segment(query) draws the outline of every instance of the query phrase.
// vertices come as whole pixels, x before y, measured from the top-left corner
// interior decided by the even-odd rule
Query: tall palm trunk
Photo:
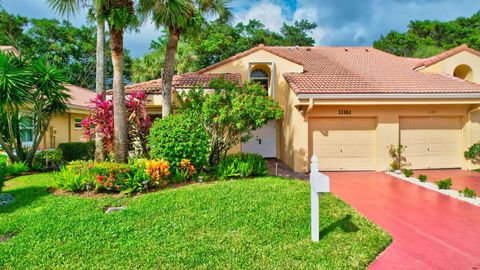
[[[114,114],[114,143],[115,161],[119,163],[126,163],[128,160],[128,145],[127,122],[126,116],[125,93],[123,78],[124,53],[123,42],[123,30],[117,30],[113,27],[110,27],[110,34],[111,54],[113,66],[113,92]]]
[[[169,34],[166,51],[165,61],[164,65],[163,84],[163,95],[162,118],[166,117],[171,113],[172,97],[172,82],[174,74],[175,61],[175,57],[180,37],[181,31],[175,28],[169,28]]]
[[[100,95],[105,96],[105,20],[97,20],[97,30],[96,53],[96,93]],[[98,163],[105,159],[105,154],[103,142],[103,135],[99,127],[96,128],[95,145],[95,159]]]

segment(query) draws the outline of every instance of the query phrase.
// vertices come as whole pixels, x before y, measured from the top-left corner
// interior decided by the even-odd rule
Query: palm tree
[[[96,16],[96,32],[97,36],[96,45],[96,93],[103,96],[105,95],[105,60],[106,56],[105,51],[105,21],[100,16]],[[95,10],[96,15],[101,8],[97,0],[47,0],[51,8],[60,14],[66,16],[71,16],[79,13],[80,10],[85,7],[89,7]],[[105,158],[105,153],[103,145],[102,136],[101,132],[96,132],[95,143],[95,159],[102,162]]]
[[[164,68],[162,78],[163,88],[162,93],[163,97],[162,116],[164,118],[170,114],[172,98],[171,97],[172,86],[175,64],[175,58],[179,41],[182,34],[189,33],[193,33],[201,27],[201,23],[205,20],[204,16],[208,14],[218,15],[224,19],[229,18],[231,14],[227,6],[228,0],[139,0],[139,13],[143,21],[150,16],[157,28],[163,27],[168,30],[168,39],[165,54]]]
[[[31,165],[37,149],[42,139],[50,124],[51,119],[55,115],[60,115],[66,113],[68,109],[67,104],[69,96],[65,87],[66,77],[63,71],[53,66],[48,65],[44,60],[40,59],[27,62],[13,55],[8,55],[0,52],[0,144],[10,158],[12,162],[20,161]],[[27,118],[32,124],[32,145],[30,149],[25,149],[22,144],[21,131],[22,121]],[[22,110],[30,112],[22,114]]]
[[[101,9],[97,10],[99,17],[104,19],[108,23],[110,36],[110,45],[113,68],[113,90],[114,112],[114,150],[116,162],[126,163],[128,160],[128,137],[126,111],[125,98],[125,91],[123,74],[124,62],[124,34],[125,30],[135,28],[138,24],[138,19],[135,13],[134,0],[95,0]]]

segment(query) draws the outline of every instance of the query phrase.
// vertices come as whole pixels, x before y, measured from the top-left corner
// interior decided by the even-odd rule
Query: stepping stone
[[[13,196],[9,194],[0,194],[0,206],[6,205],[11,203],[15,200]]]
[[[107,207],[105,211],[106,215],[107,214],[117,211],[121,211],[126,209],[126,207]]]

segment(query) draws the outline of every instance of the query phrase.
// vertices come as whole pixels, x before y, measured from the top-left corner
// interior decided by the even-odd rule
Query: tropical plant
[[[151,121],[147,111],[146,105],[148,100],[144,91],[132,91],[126,98],[127,121],[128,126],[127,126],[129,141],[128,149],[134,150],[136,157],[148,157],[148,152],[147,139],[151,125]],[[103,146],[106,153],[111,153],[114,148],[114,134],[113,111],[114,105],[112,100],[110,99],[105,100],[101,95],[97,95],[97,97],[90,101],[95,105],[95,109],[91,112],[89,116],[82,121],[82,125],[84,129],[85,140],[89,140],[99,132],[102,134],[103,140]]]
[[[150,178],[153,183],[157,185],[164,185],[167,183],[167,179],[170,175],[170,166],[168,161],[163,159],[158,159],[160,160],[149,160],[145,162],[145,171],[146,173]]]
[[[26,61],[9,54],[0,53],[0,144],[9,157],[12,162],[21,161],[25,161],[27,165],[31,166],[35,154],[43,137],[49,126],[51,120],[54,115],[60,115],[66,113],[68,109],[67,105],[69,96],[64,85],[65,81],[65,77],[63,71],[55,67],[50,65],[41,59],[37,59]],[[28,134],[31,140],[31,147],[25,149],[22,138],[23,125],[26,121],[31,123],[31,133]]]
[[[12,162],[14,163],[5,166],[5,176],[17,176],[22,174],[23,173],[28,171],[29,169],[25,162]]]
[[[195,175],[197,174],[197,170],[196,169],[188,159],[182,159],[180,163],[175,169],[175,171],[174,178],[176,182],[184,182],[190,180],[192,180]]]
[[[266,160],[260,155],[256,154],[242,153],[230,155],[221,160],[216,168],[215,172],[217,177],[221,179],[236,178],[240,177],[241,178],[251,177],[258,176],[265,176],[268,172],[268,168]]]
[[[452,180],[451,178],[447,178],[447,179],[436,181],[435,183],[438,187],[440,189],[450,189],[453,183],[452,184]]]
[[[388,152],[393,161],[391,162],[390,167],[391,171],[401,170],[410,165],[406,158],[403,154],[405,151],[407,147],[401,144],[400,144],[396,146],[391,144],[388,148]]]
[[[144,19],[150,17],[157,28],[163,28],[168,29],[169,34],[165,54],[164,68],[162,77],[163,89],[163,96],[162,117],[166,117],[170,114],[172,98],[171,91],[175,65],[175,57],[177,52],[177,48],[182,34],[192,34],[197,32],[201,28],[205,21],[204,16],[216,15],[225,20],[229,18],[231,14],[227,6],[228,0],[214,0],[210,1],[196,0],[171,0],[167,1],[149,0],[139,0],[139,13]]]
[[[55,173],[54,176],[55,187],[59,189],[65,190],[71,192],[76,192],[85,190],[86,186],[86,180],[82,175],[70,170],[67,168],[62,168],[60,171]]]
[[[162,158],[169,161],[172,167],[177,167],[183,159],[189,159],[195,168],[201,168],[208,164],[208,157],[210,153],[209,139],[206,131],[199,118],[193,115],[187,114],[176,114],[162,119],[157,119],[152,126],[148,140],[148,144],[151,150],[149,155],[153,158]]]
[[[186,114],[195,116],[204,127],[209,137],[211,151],[210,152],[209,161],[212,166],[216,165],[220,159],[226,155],[227,151],[237,144],[248,141],[252,136],[252,132],[273,120],[279,119],[283,116],[283,112],[277,101],[271,97],[266,95],[263,87],[258,84],[246,83],[239,85],[238,82],[231,82],[221,78],[213,80],[209,83],[209,88],[214,89],[212,93],[205,95],[202,86],[191,90],[180,95],[180,104],[178,110],[180,114]]]
[[[464,190],[459,191],[464,197],[471,198],[476,198],[477,196],[476,191],[467,187],[465,187]]]
[[[123,78],[124,60],[124,34],[125,30],[135,29],[138,24],[138,20],[135,13],[134,4],[134,0],[96,0],[97,6],[97,18],[104,20],[108,23],[109,27],[111,55],[113,67],[113,78],[114,122],[114,152],[116,162],[126,163],[128,160],[128,136],[125,97],[125,90]]]

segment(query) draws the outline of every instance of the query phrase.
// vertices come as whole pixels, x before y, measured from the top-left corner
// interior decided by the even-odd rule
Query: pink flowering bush
[[[147,112],[146,106],[148,101],[147,96],[144,91],[133,91],[128,95],[126,97],[126,101],[128,129],[128,133],[130,145],[129,149],[135,151],[136,156],[142,157],[146,157],[148,153],[147,139],[151,125],[151,120]],[[84,131],[85,139],[88,140],[92,139],[95,134],[98,133],[102,135],[105,151],[109,153],[113,152],[114,136],[113,109],[113,99],[106,99],[101,95],[97,95],[97,97],[91,101],[95,108],[89,116],[83,120],[82,124]]]

